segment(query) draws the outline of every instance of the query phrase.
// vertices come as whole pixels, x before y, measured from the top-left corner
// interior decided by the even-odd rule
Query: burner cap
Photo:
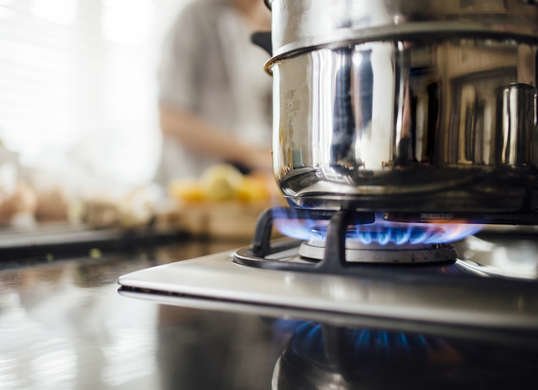
[[[361,263],[383,263],[387,264],[402,263],[406,264],[421,263],[435,263],[453,261],[456,259],[456,253],[452,246],[448,244],[432,244],[406,245],[388,244],[384,245],[371,243],[372,244],[364,244],[360,241],[347,239],[346,244],[346,259],[348,262]],[[302,243],[299,249],[299,253],[302,257],[312,259],[319,260],[323,259],[325,248],[325,240],[312,239]]]

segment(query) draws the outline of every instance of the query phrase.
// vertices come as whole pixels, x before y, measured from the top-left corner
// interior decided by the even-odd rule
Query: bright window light
[[[105,39],[113,42],[127,44],[135,44],[146,43],[151,34],[151,27],[154,14],[154,3],[150,0],[102,0],[103,7],[102,22],[102,34]]]
[[[77,0],[34,0],[33,3],[32,12],[35,16],[56,24],[65,25],[70,25],[74,23],[77,13]]]

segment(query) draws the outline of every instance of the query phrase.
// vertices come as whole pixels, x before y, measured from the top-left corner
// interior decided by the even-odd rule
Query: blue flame
[[[282,319],[278,319],[274,321],[273,325],[274,331],[280,334],[283,333],[292,333],[308,326],[309,323],[301,320]]]
[[[356,348],[361,348],[368,347],[370,343],[370,331],[367,329],[363,329],[356,333],[358,333],[358,334],[355,338],[355,342],[354,344]]]
[[[409,349],[409,343],[408,338],[406,334],[400,331],[398,339],[400,343],[400,344],[405,350]]]
[[[312,322],[305,322],[304,325],[298,326],[294,333],[294,337],[296,337],[296,343],[299,343],[299,348],[303,350],[309,354],[320,354],[323,350],[323,341],[322,328],[321,324]]]
[[[387,332],[385,331],[381,331],[377,333],[376,344],[384,349],[389,348],[389,336]]]
[[[473,224],[448,222],[436,223],[408,223],[387,221],[377,217],[375,223],[360,225],[355,225],[348,228],[347,239],[355,240],[365,245],[375,244],[385,246],[390,244],[399,246],[404,245],[437,244],[454,242],[476,233],[481,229],[481,225]],[[325,220],[318,221],[309,219],[286,219],[275,215],[275,226],[283,235],[300,240],[325,240],[329,221]]]
[[[381,329],[371,329],[367,328],[353,329],[344,329],[343,340],[345,345],[351,353],[361,356],[365,353],[372,357],[376,354],[380,357],[385,356],[389,353],[393,354],[404,353],[404,354],[425,352],[436,348],[437,342],[419,333],[394,332]],[[296,348],[309,356],[324,353],[324,332],[322,327],[319,323],[311,322],[304,322],[303,324],[297,325],[293,337],[293,343]]]

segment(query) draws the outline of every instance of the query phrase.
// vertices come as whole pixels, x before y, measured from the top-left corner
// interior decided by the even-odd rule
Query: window
[[[0,0],[0,139],[8,148],[18,152],[23,163],[52,173],[56,178],[84,177],[131,186],[149,181],[157,167],[160,143],[156,111],[156,63],[160,50],[162,33],[185,1],[173,0]]]

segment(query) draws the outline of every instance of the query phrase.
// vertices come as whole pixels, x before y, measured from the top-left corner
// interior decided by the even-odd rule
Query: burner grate
[[[252,246],[238,251],[234,254],[233,261],[239,264],[267,269],[332,274],[352,274],[357,271],[363,273],[365,267],[357,267],[358,263],[364,263],[359,259],[353,259],[346,245],[346,235],[349,225],[354,225],[372,223],[376,216],[372,213],[361,213],[351,210],[341,210],[336,212],[278,208],[266,210],[259,218]],[[266,258],[277,252],[297,247],[301,242],[297,241],[279,243],[275,246],[271,247],[271,237],[275,215],[293,218],[308,218],[329,221],[323,248],[317,248],[317,256],[307,256],[300,261],[275,260]],[[450,245],[442,244],[436,244],[419,248],[423,251],[432,250],[433,258],[424,257],[424,261],[416,261],[420,256],[408,256],[410,260],[408,263],[415,264],[434,261],[439,262],[453,263],[456,257],[455,253]],[[379,260],[379,254],[384,251],[374,250],[362,250],[361,256],[370,252],[375,254],[374,258]],[[365,262],[396,263],[398,261],[387,261],[382,260]],[[391,259],[395,259],[397,251],[390,249],[392,255]]]

